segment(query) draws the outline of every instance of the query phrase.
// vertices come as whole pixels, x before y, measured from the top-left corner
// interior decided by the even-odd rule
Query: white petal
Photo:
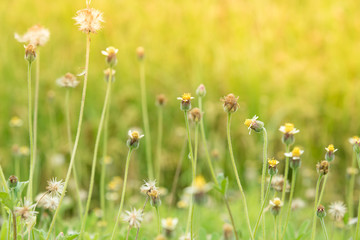
[[[102,49],[101,53],[106,56],[108,56],[108,52],[107,52],[103,50]]]
[[[292,152],[288,152],[290,153],[285,153],[283,154],[287,157],[292,157]]]
[[[279,129],[279,131],[280,131],[284,133],[285,133],[285,126],[281,126]]]

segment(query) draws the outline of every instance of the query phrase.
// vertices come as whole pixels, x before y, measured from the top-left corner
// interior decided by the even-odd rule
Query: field
[[[360,139],[353,137],[360,134],[360,71],[358,57],[360,50],[359,4],[354,0],[282,1],[190,0],[168,1],[163,0],[143,1],[71,1],[18,0],[0,2],[0,77],[1,85],[0,132],[0,182],[1,222],[0,239],[214,239],[360,239],[358,217],[360,198]],[[36,24],[38,29],[51,32],[49,39],[39,44],[19,38]],[[270,175],[287,175],[289,191],[283,194],[283,184],[267,188]],[[140,224],[125,222],[126,211],[138,209],[135,219]],[[116,80],[110,82],[104,78],[104,69],[111,69],[105,75]],[[326,216],[322,217],[321,205],[325,207]],[[86,25],[98,21],[99,25]],[[70,87],[65,80],[73,81]],[[279,162],[267,162],[273,158]]]

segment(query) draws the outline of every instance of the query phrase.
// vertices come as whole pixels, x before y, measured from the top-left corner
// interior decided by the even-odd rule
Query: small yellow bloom
[[[290,123],[285,123],[285,132],[288,133],[289,133],[294,130],[294,124]]]
[[[279,160],[278,162],[277,160],[273,158],[271,160],[269,157],[268,162],[269,166],[271,167],[275,167],[279,164]]]
[[[334,151],[334,149],[335,149],[333,144],[330,144],[328,147],[329,152],[330,151]]]
[[[294,124],[290,123],[285,123],[284,125],[279,128],[279,132],[280,131],[285,134],[289,134],[291,135],[295,134],[299,132],[299,130],[294,127]]]
[[[280,207],[283,205],[282,200],[281,202],[280,198],[276,198],[272,200],[270,200],[270,204],[273,206]]]
[[[292,151],[292,156],[295,157],[300,157],[301,153],[301,151],[299,147],[294,147],[294,149]]]
[[[351,145],[353,145],[358,142],[360,138],[358,136],[354,136],[350,138],[349,141]]]
[[[198,188],[201,189],[205,187],[206,183],[206,182],[204,177],[200,175],[201,176],[197,176],[195,179],[194,185]]]
[[[252,119],[246,119],[244,123],[248,128],[251,127],[252,121]]]
[[[191,100],[192,99],[194,98],[190,96],[192,95],[189,93],[184,93],[181,98],[182,101],[187,102]]]

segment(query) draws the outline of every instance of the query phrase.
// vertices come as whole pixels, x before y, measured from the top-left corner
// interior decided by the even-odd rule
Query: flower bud
[[[199,97],[204,97],[206,94],[206,89],[204,85],[202,84],[200,84],[198,88],[196,90],[196,95]]]
[[[36,58],[36,48],[31,44],[27,44],[29,45],[25,46],[25,59],[30,63],[32,63]]]
[[[131,149],[137,149],[139,145],[139,142],[142,137],[144,137],[144,135],[140,135],[140,133],[139,132],[134,130],[135,131],[129,130],[128,134],[129,138],[127,141],[127,146]]]
[[[319,174],[326,175],[328,173],[330,164],[329,163],[328,161],[324,160],[322,161],[316,165],[317,170]]]
[[[9,186],[10,188],[14,188],[17,187],[18,183],[18,178],[15,176],[13,175],[9,177]]]
[[[330,162],[334,160],[335,159],[335,155],[334,153],[339,149],[335,149],[333,144],[329,144],[327,148],[324,149],[326,149],[325,160],[329,161]]]
[[[295,141],[294,134],[298,133],[300,131],[294,127],[294,124],[290,123],[285,123],[284,125],[279,128],[279,132],[280,131],[284,134],[282,138],[282,142],[286,145],[288,146],[292,145]]]
[[[239,107],[238,101],[237,103],[239,97],[235,97],[235,95],[231,93],[229,94],[221,99],[221,100],[223,103],[223,107],[225,112],[229,113],[233,113],[236,112]]]
[[[271,158],[273,159],[268,159],[268,171],[269,175],[273,176],[278,173],[277,165],[279,164],[279,161],[275,160],[277,159]]]
[[[163,94],[159,94],[156,98],[156,105],[160,107],[166,106],[165,105],[167,101],[167,99],[165,95]]]
[[[176,99],[181,100],[180,107],[181,110],[184,111],[189,111],[191,108],[191,101],[193,98],[190,93],[185,93],[181,96],[183,97],[179,97]]]
[[[113,47],[109,47],[104,51],[102,51],[102,54],[106,56],[106,63],[110,66],[108,67],[112,67],[116,65],[117,63],[117,59],[116,55],[118,51],[119,50]]]
[[[144,48],[140,46],[136,49],[136,52],[139,60],[143,60],[144,56],[145,56],[144,53]]]
[[[111,78],[113,83],[115,80],[115,75],[116,71],[114,69],[106,68],[108,69],[104,70],[104,78],[106,82],[108,82],[110,77],[110,72],[111,70]]]
[[[193,108],[190,112],[189,110],[188,117],[191,121],[195,123],[199,123],[200,122],[202,117],[202,113],[199,108]]]
[[[316,213],[317,217],[319,217],[321,219],[325,217],[326,215],[325,207],[324,206],[320,204],[317,208],[317,212]]]
[[[251,134],[251,130],[254,130],[255,132],[259,132],[263,131],[264,125],[265,124],[261,121],[257,120],[258,118],[259,117],[255,115],[252,119],[246,119],[244,123],[244,125],[246,125],[247,126],[249,130],[249,134]]]

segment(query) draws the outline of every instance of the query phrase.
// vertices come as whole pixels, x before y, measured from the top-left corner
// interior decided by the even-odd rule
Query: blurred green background
[[[169,100],[164,110],[163,175],[167,182],[160,185],[170,188],[175,170],[184,141],[184,119],[176,98],[184,92],[194,93],[199,83],[204,83],[207,89],[204,105],[206,129],[210,148],[218,152],[219,158],[214,160],[218,172],[223,172],[232,178],[233,174],[227,152],[225,133],[226,115],[223,111],[220,98],[230,92],[239,96],[240,110],[233,115],[232,136],[237,161],[242,179],[249,168],[261,172],[262,136],[253,132],[249,137],[247,128],[243,124],[244,120],[256,114],[264,122],[269,134],[269,155],[278,158],[282,169],[284,148],[278,127],[286,122],[292,122],[301,131],[296,136],[296,144],[305,149],[298,183],[306,187],[297,189],[297,194],[315,186],[315,164],[324,158],[325,147],[332,142],[339,150],[331,171],[325,201],[344,200],[344,185],[346,181],[346,168],[350,165],[352,153],[348,138],[360,133],[359,116],[360,95],[359,68],[360,37],[359,5],[356,0],[340,1],[331,0],[299,1],[178,0],[121,0],[99,1],[93,0],[92,6],[104,12],[105,21],[103,30],[92,36],[88,90],[83,129],[76,163],[80,171],[82,188],[87,189],[93,147],[106,87],[103,78],[103,71],[107,65],[100,51],[111,45],[119,49],[116,77],[111,102],[109,152],[114,161],[108,170],[108,179],[116,175],[122,176],[127,149],[125,144],[128,128],[142,127],[139,82],[139,66],[135,51],[139,45],[145,48],[147,90],[153,148],[155,150],[157,123],[156,95],[164,93]],[[77,10],[85,7],[85,1],[2,0],[0,10],[0,73],[1,89],[0,145],[1,163],[7,176],[12,173],[12,159],[11,148],[12,144],[26,145],[28,141],[27,128],[27,99],[26,64],[23,45],[14,39],[14,32],[22,34],[27,28],[39,23],[51,31],[50,41],[40,49],[41,61],[39,123],[39,166],[37,172],[38,189],[43,189],[47,179],[53,176],[64,177],[68,163],[66,130],[64,115],[64,101],[65,91],[56,86],[55,80],[67,72],[79,73],[85,65],[85,35],[77,30],[72,18]],[[134,156],[130,168],[130,178],[136,188],[147,177],[144,142]],[[72,120],[74,133],[77,120],[82,84],[72,91]],[[14,114],[24,119],[24,126],[19,130],[10,129],[8,122]],[[190,170],[188,161],[184,161],[183,173],[180,179],[180,186],[189,186]],[[55,166],[51,156],[57,153],[65,154],[67,160],[60,167]],[[205,162],[201,172],[210,180]],[[97,206],[98,192],[95,188],[93,204]],[[24,159],[23,170],[27,171],[28,160]],[[56,97],[50,101],[48,97],[50,90]],[[200,165],[205,161],[200,149]],[[253,184],[245,181],[246,189]]]

